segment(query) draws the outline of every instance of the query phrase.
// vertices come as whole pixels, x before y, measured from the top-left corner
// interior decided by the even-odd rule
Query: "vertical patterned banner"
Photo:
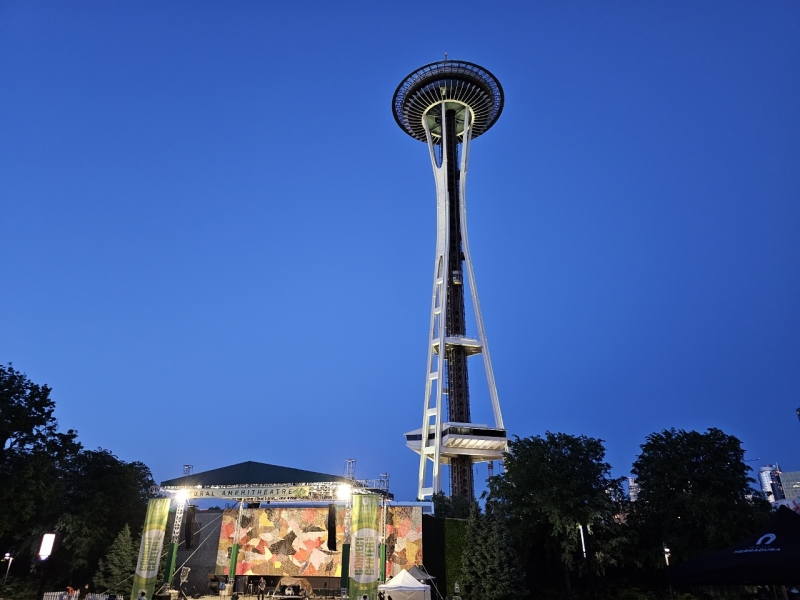
[[[143,530],[139,554],[135,571],[130,599],[139,598],[140,591],[145,590],[148,599],[153,597],[165,535],[165,530],[169,512],[170,498],[157,498],[149,501],[147,514]]]
[[[379,507],[380,495],[353,495],[353,502],[351,536],[352,540],[350,568],[349,598],[359,598],[366,594],[369,598],[374,598],[378,588],[380,571],[379,548],[380,537],[379,528]]]

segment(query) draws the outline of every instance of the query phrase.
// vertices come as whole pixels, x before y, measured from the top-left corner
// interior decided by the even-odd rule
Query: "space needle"
[[[394,118],[400,127],[411,137],[427,144],[436,186],[437,229],[424,400],[421,429],[405,433],[407,446],[419,454],[418,499],[442,491],[441,465],[450,466],[450,495],[474,498],[473,463],[501,460],[507,443],[480,305],[468,241],[466,215],[466,178],[471,142],[491,128],[502,112],[504,100],[502,87],[494,75],[476,64],[454,60],[445,60],[426,65],[409,74],[396,89],[392,102]],[[471,357],[482,357],[494,422],[493,426],[471,422],[468,362]],[[464,274],[469,286],[476,329],[473,337],[467,333],[465,307]]]

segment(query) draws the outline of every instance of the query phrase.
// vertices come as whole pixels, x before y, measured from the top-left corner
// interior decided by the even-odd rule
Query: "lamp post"
[[[38,557],[40,565],[40,577],[38,593],[38,597],[43,597],[45,585],[45,571],[48,560],[56,549],[56,547],[59,541],[59,534],[52,532],[42,534],[38,552]]]
[[[6,561],[8,563],[7,566],[6,575],[5,573],[3,588],[4,592],[5,592],[7,580],[11,564],[12,563],[14,559],[11,555],[11,554],[7,552],[4,556],[3,561]]]
[[[666,545],[665,543],[662,543],[665,561],[666,562],[666,566],[669,567],[670,550]],[[669,585],[670,600],[673,600],[673,593],[671,583]]]

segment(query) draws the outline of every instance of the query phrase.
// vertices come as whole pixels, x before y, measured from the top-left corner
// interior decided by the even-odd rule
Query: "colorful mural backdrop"
[[[239,536],[239,558],[236,575],[341,576],[341,553],[330,552],[327,548],[327,508],[277,508],[243,509]],[[235,531],[238,509],[226,509],[223,515],[217,558],[216,573],[220,575],[229,573],[228,561]],[[337,546],[341,548],[344,532],[344,507],[337,507]]]
[[[386,537],[387,576],[394,576],[402,570],[407,570],[413,566],[422,564],[422,508],[418,506],[404,506],[390,505],[387,512]]]
[[[295,508],[243,509],[239,540],[240,546],[237,575],[311,576],[341,577],[341,550],[344,539],[344,506],[337,509],[337,553],[327,551],[327,508]],[[386,536],[387,576],[394,576],[400,571],[422,563],[422,509],[418,506],[399,506],[392,503],[387,509]],[[226,510],[223,515],[216,565],[216,575],[229,574],[229,556],[233,541],[238,508]]]

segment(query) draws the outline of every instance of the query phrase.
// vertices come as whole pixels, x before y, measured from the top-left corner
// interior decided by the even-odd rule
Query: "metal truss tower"
[[[500,409],[469,249],[466,222],[465,186],[471,141],[488,130],[502,113],[504,97],[500,82],[486,69],[469,62],[446,60],[423,66],[406,77],[393,94],[393,113],[398,125],[410,136],[427,144],[436,185],[437,203],[437,236],[422,428],[405,434],[408,447],[420,454],[418,493],[420,499],[441,491],[441,465],[450,464],[451,496],[474,497],[473,462],[500,460],[507,447],[507,440]],[[471,423],[467,358],[482,355],[495,426]],[[477,330],[477,339],[467,336],[464,291],[465,265]],[[443,420],[443,406],[447,411],[447,419]]]

